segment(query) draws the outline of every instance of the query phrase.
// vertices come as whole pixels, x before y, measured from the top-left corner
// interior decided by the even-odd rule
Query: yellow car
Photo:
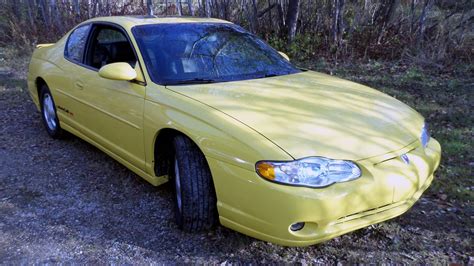
[[[155,186],[171,181],[174,185],[176,223],[185,231],[207,230],[219,221],[222,225],[259,239],[289,246],[302,246],[314,244],[360,228],[398,216],[408,210],[429,186],[440,161],[440,144],[430,136],[423,117],[403,103],[374,89],[342,79],[296,67],[285,56],[237,25],[217,19],[154,17],[97,17],[81,23],[56,43],[38,45],[31,59],[28,77],[29,94],[40,111],[47,131],[52,138],[60,138],[65,130],[94,145]]]

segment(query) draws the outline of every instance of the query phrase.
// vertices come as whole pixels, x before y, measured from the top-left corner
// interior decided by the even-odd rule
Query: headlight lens
[[[425,123],[422,129],[421,136],[420,135],[420,140],[424,148],[426,148],[430,139],[429,128],[428,130],[428,125],[429,124]]]
[[[354,162],[342,160],[337,160],[321,157],[312,157],[304,159],[286,162],[266,161],[261,161],[256,164],[256,169],[258,174],[265,179],[279,183],[290,185],[314,187],[314,188],[325,187],[335,183],[348,181],[356,179],[361,176],[361,170]]]

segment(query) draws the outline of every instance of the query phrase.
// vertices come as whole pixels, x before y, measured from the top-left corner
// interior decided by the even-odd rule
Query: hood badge
[[[404,163],[408,165],[410,162],[409,158],[407,154],[404,154],[400,156],[400,157]]]

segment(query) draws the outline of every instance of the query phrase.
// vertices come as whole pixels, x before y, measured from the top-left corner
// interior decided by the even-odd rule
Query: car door
[[[140,169],[145,169],[145,157],[143,139],[143,113],[145,94],[145,86],[143,82],[110,80],[99,76],[98,71],[104,65],[117,62],[125,62],[131,64],[133,68],[137,63],[137,58],[133,47],[128,38],[126,32],[117,26],[106,24],[93,24],[86,47],[85,54],[81,68],[77,70],[73,84],[74,89],[70,92],[76,99],[79,104],[74,115],[81,125],[86,134],[101,146]],[[138,65],[136,70],[140,71]]]

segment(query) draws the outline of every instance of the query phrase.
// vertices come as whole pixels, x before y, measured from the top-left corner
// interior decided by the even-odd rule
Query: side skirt
[[[157,177],[158,176],[153,176],[138,168],[131,164],[127,161],[121,157],[109,150],[99,144],[93,140],[72,127],[67,124],[62,119],[61,123],[61,127],[65,130],[71,133],[93,145],[117,161],[147,181],[154,186],[158,186],[167,182],[169,177],[165,175]]]

